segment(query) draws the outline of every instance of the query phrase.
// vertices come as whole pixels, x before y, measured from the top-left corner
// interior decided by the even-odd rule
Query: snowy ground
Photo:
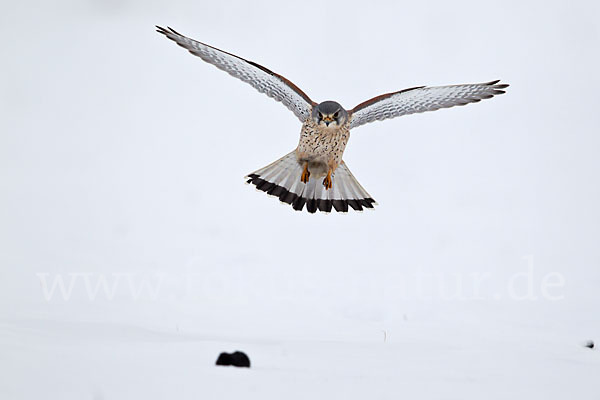
[[[301,2],[282,7],[280,2],[65,0],[3,3],[0,30],[4,39],[0,79],[0,399],[282,399],[292,398],[395,399],[599,399],[600,351],[582,346],[587,340],[600,341],[600,251],[600,167],[599,58],[598,3],[581,1],[426,2]],[[332,99],[349,108],[373,96],[407,87],[502,80],[511,84],[506,95],[476,104],[367,125],[353,132],[344,159],[356,178],[380,204],[374,212],[322,215],[298,213],[244,184],[242,177],[284,155],[296,146],[300,127],[293,115],[279,104],[186,53],[153,30],[156,24],[171,26],[181,32],[260,63],[292,80],[316,101]],[[249,371],[213,365],[220,351],[245,351],[253,362]],[[334,56],[323,38],[342,38],[335,44],[346,56]]]
[[[301,330],[291,334],[268,334],[246,336],[242,333],[161,331],[121,324],[54,322],[35,320],[2,322],[0,329],[3,344],[1,373],[3,377],[2,398],[94,399],[235,398],[242,395],[251,398],[372,398],[393,399],[403,396],[437,399],[575,398],[592,400],[599,392],[600,357],[596,351],[585,348],[575,340],[537,327],[496,325],[491,329],[480,329],[465,321],[434,323],[408,320],[387,332],[387,341],[374,324],[355,324],[342,332],[326,331],[304,335]],[[251,355],[252,369],[213,366],[219,351],[241,349]]]

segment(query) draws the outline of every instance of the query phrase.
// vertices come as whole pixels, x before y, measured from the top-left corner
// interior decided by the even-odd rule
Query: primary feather
[[[314,103],[306,94],[290,81],[284,77],[256,63],[223,51],[180,34],[171,28],[164,28],[157,25],[157,31],[198,57],[237,78],[249,84],[259,91],[276,100],[281,102],[289,109],[303,122],[310,116]]]
[[[351,129],[378,120],[382,120],[412,114],[469,104],[504,93],[503,89],[510,85],[502,84],[497,80],[491,82],[475,84],[468,84],[432,87],[417,87],[378,96],[359,104],[351,110]]]

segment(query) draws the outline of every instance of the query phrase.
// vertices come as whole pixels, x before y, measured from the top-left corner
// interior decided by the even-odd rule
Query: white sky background
[[[443,320],[465,318],[473,329],[500,329],[509,337],[514,326],[532,323],[576,340],[598,337],[600,208],[598,111],[600,8],[596,2],[361,2],[274,2],[42,1],[25,3],[3,2],[1,17],[2,57],[0,80],[0,317],[9,320],[46,319],[142,324],[169,330],[176,326],[204,332],[249,334],[344,335],[327,329],[333,320],[354,328],[392,329],[412,317],[443,331]],[[244,184],[243,177],[295,148],[301,125],[288,109],[191,55],[154,31],[154,24],[170,26],[184,34],[259,63],[289,78],[316,101],[335,100],[348,108],[379,94],[414,86],[482,82],[499,79],[511,84],[506,95],[472,105],[370,124],[354,131],[344,157],[355,177],[380,204],[374,212],[322,215],[301,214]],[[157,299],[132,300],[123,290],[112,300],[89,301],[79,285],[70,300],[44,300],[38,273],[68,277],[68,273],[167,275]],[[477,300],[464,288],[468,300],[446,299],[438,289],[419,294],[413,284],[415,274],[433,274],[452,283],[456,276],[470,286],[471,274],[489,275]],[[533,256],[536,302],[507,299],[507,280],[528,267],[527,256]],[[558,271],[566,285],[550,292],[565,297],[555,302],[541,297],[540,286],[544,275]],[[184,290],[187,273],[199,274],[191,292]]]

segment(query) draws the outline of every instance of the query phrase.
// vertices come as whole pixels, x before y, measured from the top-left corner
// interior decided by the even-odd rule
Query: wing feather
[[[171,28],[165,28],[157,26],[157,31],[198,57],[237,78],[249,84],[262,93],[282,103],[289,109],[303,122],[310,114],[314,103],[307,95],[288,79],[254,62],[247,60],[192,39],[180,34]]]
[[[350,128],[354,128],[376,120],[382,120],[415,113],[430,111],[473,103],[505,93],[503,89],[507,88],[509,84],[499,84],[499,80],[484,83],[431,87],[421,86],[381,95],[366,101],[358,105],[351,110],[351,123]]]

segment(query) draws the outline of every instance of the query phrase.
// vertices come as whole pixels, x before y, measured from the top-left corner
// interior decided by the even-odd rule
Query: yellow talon
[[[301,182],[306,183],[304,184],[308,183],[310,175],[310,173],[308,169],[308,163],[307,161],[304,165],[303,171],[301,177]]]
[[[332,171],[333,170],[329,169],[326,177],[324,178],[323,183],[324,186],[326,190],[332,188],[332,181],[331,177]]]

